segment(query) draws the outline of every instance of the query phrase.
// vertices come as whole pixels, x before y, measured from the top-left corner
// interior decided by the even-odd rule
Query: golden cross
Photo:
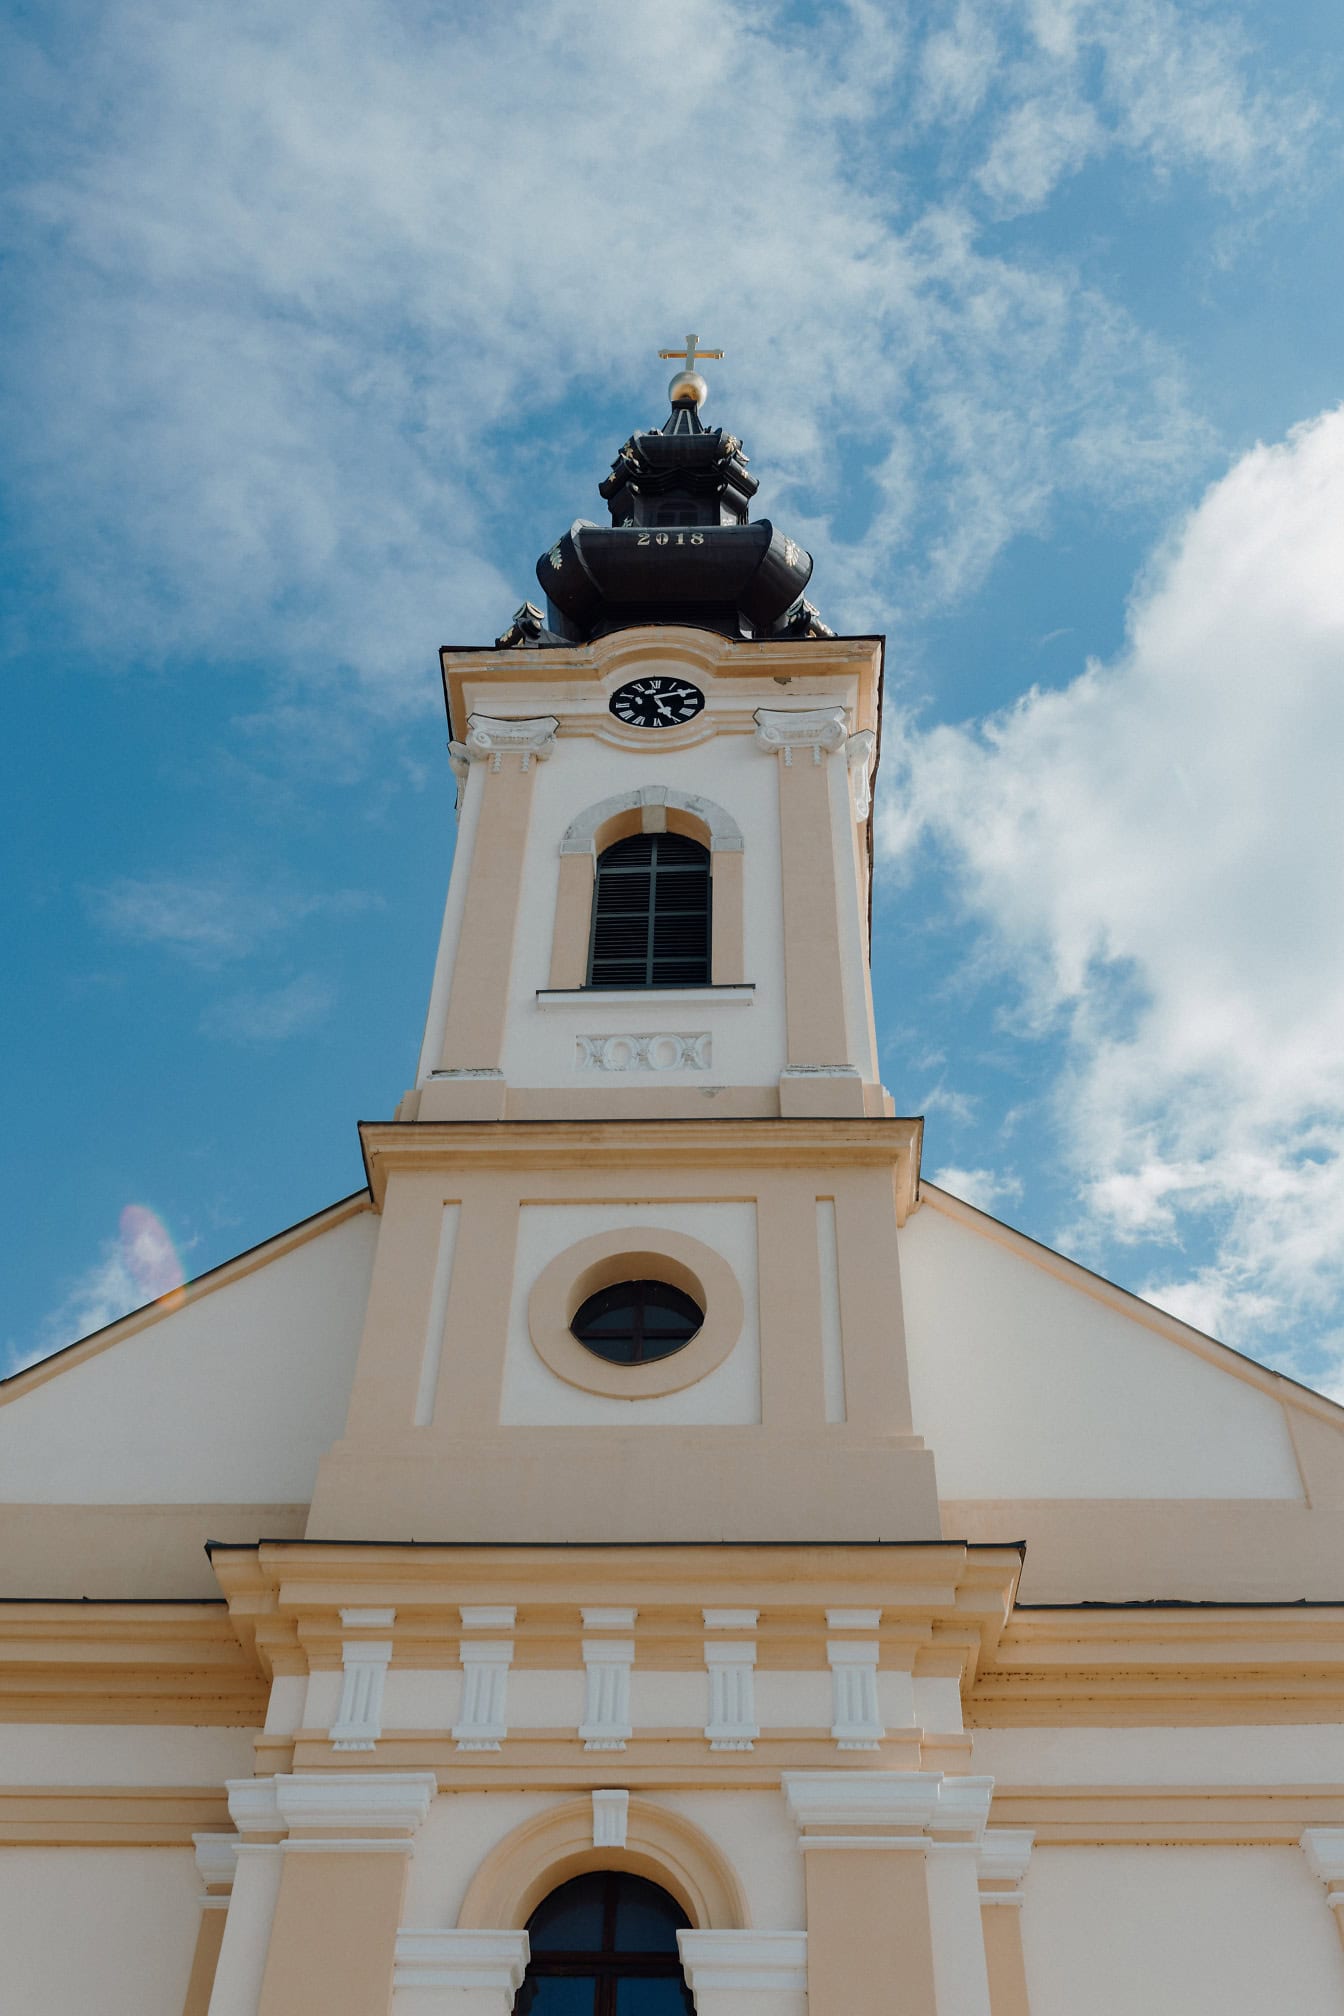
[[[690,373],[696,370],[697,361],[703,359],[722,359],[726,353],[720,349],[701,350],[697,348],[699,338],[693,333],[686,336],[684,350],[660,349],[658,355],[663,359],[685,358],[685,369]]]

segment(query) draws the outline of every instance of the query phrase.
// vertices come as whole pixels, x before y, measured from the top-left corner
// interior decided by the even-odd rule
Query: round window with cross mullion
[[[599,1290],[583,1302],[571,1321],[571,1332],[590,1352],[611,1363],[621,1365],[645,1364],[671,1356],[691,1342],[704,1323],[704,1312],[689,1294],[664,1282],[642,1280],[622,1282]]]

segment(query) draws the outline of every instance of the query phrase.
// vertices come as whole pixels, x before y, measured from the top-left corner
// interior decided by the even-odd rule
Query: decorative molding
[[[711,1034],[707,1031],[687,1034],[672,1032],[645,1034],[620,1032],[604,1035],[580,1035],[576,1037],[578,1068],[612,1073],[647,1072],[663,1073],[681,1069],[704,1070],[710,1068],[712,1055]]]
[[[394,1953],[393,1988],[440,1988],[459,1991],[478,1989],[495,1990],[509,1997],[508,2007],[521,1983],[531,1955],[527,1931],[460,1929],[406,1929],[397,1931]]]
[[[1301,1833],[1300,1844],[1312,1873],[1325,1885],[1344,1884],[1344,1827],[1310,1827]],[[1344,1905],[1344,1890],[1332,1894],[1332,1904],[1336,1898]]]
[[[274,1779],[276,1805],[285,1826],[339,1830],[352,1835],[370,1829],[413,1833],[424,1823],[438,1786],[433,1772],[338,1772],[281,1774]],[[355,1840],[341,1844],[363,1848],[364,1842]]]
[[[855,822],[862,823],[867,820],[872,804],[872,778],[875,765],[876,736],[874,731],[864,729],[848,737],[846,752]]]
[[[877,1687],[879,1648],[877,1641],[827,1640],[827,1657],[832,1673],[833,1724],[830,1733],[841,1751],[877,1750],[886,1734],[881,1718]],[[831,1612],[830,1616],[847,1614]]]
[[[880,1628],[882,1613],[881,1608],[828,1608],[825,1613],[827,1629],[832,1632],[851,1631],[873,1632]]]
[[[584,1639],[584,1717],[577,1728],[585,1750],[624,1750],[635,1731],[631,1725],[631,1668],[635,1663],[635,1639]],[[595,1619],[636,1616],[632,1611],[584,1611],[584,1630],[601,1629]]]
[[[845,1828],[886,1829],[900,1836],[923,1837],[934,1822],[944,1774],[933,1772],[852,1771],[787,1772],[782,1775],[782,1784],[792,1818],[800,1830]],[[873,1834],[831,1836],[821,1837],[827,1842],[849,1839],[871,1846]]]
[[[654,784],[606,798],[582,811],[570,824],[561,839],[559,853],[595,856],[597,832],[606,822],[622,814],[656,808],[678,811],[699,823],[708,834],[711,854],[744,851],[743,832],[732,815],[714,801],[662,785]]]
[[[1026,1876],[1035,1836],[1031,1829],[987,1828],[980,1840],[977,1852],[977,1870],[982,1904],[1020,1905],[1022,1898],[1021,1884]]]
[[[239,1843],[238,1835],[200,1832],[192,1834],[197,1872],[206,1890],[217,1894],[231,1890],[234,1879]]]
[[[709,1718],[704,1732],[712,1751],[751,1751],[760,1732],[754,1705],[754,1669],[757,1649],[755,1639],[731,1640],[708,1638],[704,1642],[704,1657],[709,1679]],[[756,1630],[757,1611],[703,1611],[706,1629],[734,1628],[710,1622],[721,1618],[744,1620],[735,1628]]]
[[[501,1604],[487,1605],[465,1605],[459,1607],[459,1617],[463,1631],[512,1631],[516,1623],[516,1606]]]
[[[630,1796],[625,1847],[621,1849],[598,1849],[593,1846],[593,1808],[591,1795],[551,1804],[516,1827],[483,1857],[468,1885],[457,1917],[460,1928],[523,1927],[539,1902],[570,1875],[612,1866],[647,1877],[671,1892],[696,1926],[724,1930],[740,1928],[746,1923],[747,1907],[738,1875],[720,1847],[686,1817],[659,1800]]]
[[[630,1795],[628,1790],[612,1789],[595,1789],[592,1794],[593,1824],[593,1847],[622,1849],[626,1846]]]
[[[287,1824],[277,1804],[276,1778],[270,1776],[225,1781],[230,1816],[240,1834],[276,1835],[284,1832]]]
[[[527,772],[533,760],[545,760],[554,752],[559,721],[552,715],[513,720],[473,713],[469,718],[466,741],[450,743],[450,755],[459,774],[472,762],[488,761],[492,773],[499,772],[504,754],[520,754],[522,771]]]
[[[706,1608],[702,1610],[703,1626],[707,1630],[756,1631],[760,1612],[755,1608],[714,1609]]]
[[[334,1750],[341,1752],[373,1751],[381,1732],[381,1715],[385,1678],[393,1650],[392,1638],[379,1640],[349,1639],[342,1644],[343,1682],[337,1717],[328,1734]],[[391,1629],[395,1621],[394,1608],[341,1608],[341,1621],[344,1629]]]
[[[631,1005],[648,1012],[651,990],[646,988],[604,988],[600,990],[576,987],[537,989],[534,999],[541,1009],[576,1008],[590,1014],[599,998],[603,1010]],[[658,1005],[665,1012],[675,1009],[754,1005],[755,983],[733,982],[729,983],[657,988]]]
[[[678,1947],[687,1982],[697,2000],[703,1992],[717,1990],[741,1993],[754,1991],[805,1993],[807,1982],[806,1965],[807,1939],[805,1931],[727,1931],[683,1930],[678,1933]]]
[[[451,1733],[459,1752],[498,1752],[507,1733],[507,1679],[515,1648],[512,1640],[462,1640],[459,1650],[464,1676],[461,1714]]]
[[[842,705],[823,709],[795,710],[756,709],[754,716],[756,723],[755,745],[761,750],[782,756],[784,767],[791,767],[795,749],[811,750],[813,763],[819,765],[824,754],[829,754],[847,743],[847,711]]]

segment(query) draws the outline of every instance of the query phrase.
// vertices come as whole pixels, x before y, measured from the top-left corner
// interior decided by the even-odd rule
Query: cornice
[[[967,1727],[1140,1725],[1172,1726],[1334,1722],[1344,1693],[1344,1605],[1195,1605],[1017,1610],[979,1672],[965,1706]]]
[[[266,1688],[261,1674],[241,1644],[223,1603],[96,1603],[56,1601],[0,1603],[0,1718],[18,1722],[172,1723],[234,1727],[259,1726],[265,1714]]]
[[[923,1118],[828,1118],[788,1118],[684,1120],[425,1122],[361,1122],[359,1132],[375,1207],[381,1209],[389,1171],[458,1168],[615,1168],[814,1167],[892,1167],[898,1187],[898,1216],[914,1201],[922,1142]]]

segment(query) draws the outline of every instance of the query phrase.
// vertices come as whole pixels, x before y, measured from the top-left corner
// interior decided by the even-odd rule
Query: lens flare
[[[185,1302],[185,1272],[171,1236],[161,1218],[147,1205],[127,1204],[121,1212],[119,1222],[119,1243],[123,1264],[143,1303],[156,1302],[171,1310]]]

